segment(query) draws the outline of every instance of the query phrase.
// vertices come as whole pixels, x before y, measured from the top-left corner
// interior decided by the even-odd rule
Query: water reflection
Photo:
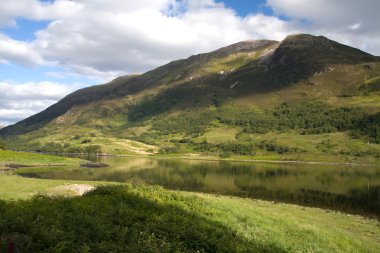
[[[29,173],[25,176],[42,178],[128,182],[160,185],[170,189],[214,193],[295,203],[311,206],[325,207],[359,213],[364,213],[379,216],[380,212],[380,168],[365,166],[331,166],[295,164],[264,164],[237,162],[184,160],[164,159],[105,157],[100,161],[111,166],[106,168],[84,169],[77,169],[66,171],[55,171],[35,173]]]

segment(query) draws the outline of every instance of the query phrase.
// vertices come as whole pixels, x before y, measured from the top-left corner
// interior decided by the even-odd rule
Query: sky
[[[375,55],[380,55],[380,30],[378,26],[378,10],[380,10],[380,1],[375,0],[189,0],[14,0],[0,0],[0,125],[9,125],[41,111],[77,89],[107,82],[121,75],[141,73],[177,59],[186,58],[194,54],[206,52],[240,41],[252,39],[264,39],[283,40],[288,34],[305,33],[325,36]]]

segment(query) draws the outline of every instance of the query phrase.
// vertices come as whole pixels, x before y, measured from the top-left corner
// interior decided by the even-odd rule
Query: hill
[[[258,159],[304,160],[379,162],[380,151],[380,58],[320,36],[299,34],[289,36],[280,42],[267,40],[244,41],[208,53],[192,56],[186,59],[175,61],[141,75],[119,77],[109,83],[78,90],[45,110],[14,125],[1,129],[0,134],[15,149],[45,151],[126,154],[171,154]]]

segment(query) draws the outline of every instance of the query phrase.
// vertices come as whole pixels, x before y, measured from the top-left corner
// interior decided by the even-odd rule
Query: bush
[[[82,144],[90,143],[91,141],[91,139],[84,139],[81,141],[81,145]]]
[[[207,142],[207,140],[205,140],[200,143],[194,143],[193,145],[195,150],[197,150],[203,152],[214,152],[218,153],[223,157],[228,157],[232,155],[232,154],[239,155],[255,155],[255,146],[253,143],[233,142],[222,143],[214,144]]]
[[[72,154],[79,154],[84,153],[83,149],[81,147],[75,146],[71,146],[67,148],[66,151],[67,153]]]
[[[83,152],[86,154],[101,154],[102,152],[101,147],[98,145],[90,145],[88,146],[87,146],[83,148]]]

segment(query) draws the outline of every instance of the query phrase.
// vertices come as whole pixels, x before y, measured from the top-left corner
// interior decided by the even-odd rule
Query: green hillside
[[[217,157],[233,159],[327,161],[371,163],[380,161],[380,58],[330,40],[324,37],[301,34],[289,36],[281,42],[264,40],[240,42],[209,53],[192,56],[187,59],[175,61],[141,75],[119,77],[109,83],[76,91],[42,112],[11,126],[0,129],[0,135],[12,149],[51,152],[129,154],[152,155],[169,155],[199,157]]]

